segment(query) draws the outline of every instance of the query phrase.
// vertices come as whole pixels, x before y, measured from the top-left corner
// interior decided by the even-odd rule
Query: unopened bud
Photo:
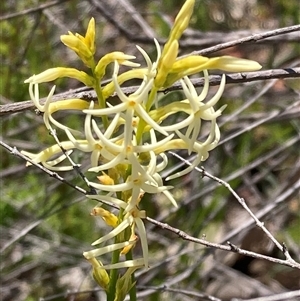
[[[103,175],[97,177],[97,178],[100,182],[101,184],[108,185],[114,185],[114,180],[108,175],[104,173],[103,174]]]
[[[108,274],[104,268],[101,266],[103,266],[102,263],[97,260],[95,259],[97,258],[91,258],[87,260],[92,264],[93,268],[93,277],[96,282],[104,289],[107,290],[109,286],[109,283],[110,279]]]
[[[118,218],[112,213],[107,210],[104,209],[100,207],[96,207],[92,209],[91,215],[96,216],[101,216],[102,218],[106,223],[106,224],[115,228],[118,224]]]

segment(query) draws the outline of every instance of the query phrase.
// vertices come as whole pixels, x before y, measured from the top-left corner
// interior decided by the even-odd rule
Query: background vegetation
[[[74,190],[33,167],[25,167],[25,163],[0,147],[1,181],[0,223],[1,239],[1,300],[103,300],[90,275],[90,265],[82,256],[82,251],[90,249],[90,243],[100,236],[104,227],[101,221],[88,214],[96,204]],[[219,106],[229,104],[220,120],[222,137],[220,145],[203,165],[207,171],[228,182],[246,202],[278,240],[286,243],[291,255],[296,261],[300,262],[300,218],[299,189],[300,161],[299,79],[274,79],[227,86]],[[0,90],[1,106],[29,99],[28,88],[23,82],[28,77],[55,66],[69,66],[83,68],[76,56],[61,43],[59,37],[69,31],[84,34],[88,20],[94,15],[97,25],[97,50],[99,56],[114,50],[137,55],[137,60],[143,62],[134,44],[140,45],[155,56],[153,36],[162,41],[167,38],[173,19],[183,2],[174,0],[148,1],[129,0],[51,1],[2,1],[0,53],[1,57]],[[138,288],[140,300],[210,300],[209,297],[199,297],[202,292],[225,301],[234,298],[250,298],[282,293],[300,289],[300,271],[274,263],[208,248],[182,240],[173,234],[147,223],[151,260],[149,270],[138,271]],[[173,208],[160,196],[154,198],[148,197],[148,204],[144,205],[149,217],[167,223],[196,237],[205,237],[208,241],[224,243],[228,240],[244,249],[279,258],[283,257],[261,230],[256,228],[250,217],[226,189],[214,181],[203,177],[197,170],[183,178],[172,181],[174,195],[180,204],[178,209]],[[253,34],[300,23],[298,0],[263,0],[238,1],[198,0],[191,24],[181,40],[182,55]],[[299,67],[299,32],[292,33],[229,48],[213,55],[227,54],[256,60],[266,69]],[[35,114],[34,110],[27,110],[20,113],[1,116],[1,140],[19,149],[36,152],[51,144],[53,140],[44,127],[41,116]],[[80,88],[80,84],[70,80],[56,81],[56,93]],[[73,171],[61,175],[74,184],[84,187],[82,180]],[[170,169],[181,168],[182,162],[170,154]],[[41,85],[43,97],[48,94],[51,84]],[[166,102],[176,98],[176,91],[164,96]],[[95,2],[103,6],[104,10],[96,9]],[[69,292],[88,291],[79,295]],[[178,153],[188,160],[187,153]],[[68,121],[74,123],[78,117]]]

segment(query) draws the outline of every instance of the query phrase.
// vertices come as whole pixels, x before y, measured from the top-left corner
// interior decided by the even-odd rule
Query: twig
[[[231,84],[244,83],[248,82],[266,80],[275,79],[292,78],[296,78],[300,77],[300,67],[296,67],[297,68],[273,69],[254,72],[237,73],[231,74],[226,74],[226,84]],[[220,84],[222,75],[210,75],[209,78],[209,86],[216,86]],[[192,82],[195,87],[203,87],[204,83],[204,77],[199,78],[191,79]],[[171,87],[161,91],[165,93],[169,91],[177,90],[182,89],[180,83],[176,83]]]
[[[222,300],[213,296],[202,293],[194,292],[182,289],[175,289],[164,285],[160,286],[151,286],[137,285],[138,290],[139,289],[145,289],[155,291],[164,291],[178,293],[183,294],[187,296],[198,297],[203,298],[200,300],[207,301],[222,301]],[[77,296],[83,294],[90,294],[96,292],[103,291],[103,289],[99,288],[95,289],[86,290],[78,291],[66,291],[65,293],[61,293],[47,297],[41,298],[40,297],[39,301],[48,301],[55,300],[58,298],[67,298],[71,296]]]
[[[219,44],[202,50],[193,52],[192,54],[204,55],[235,46],[240,45],[251,42],[256,42],[261,41],[268,38],[293,32],[300,30],[300,25],[293,25],[295,26],[290,26],[255,34],[229,42]],[[103,5],[100,1],[90,0],[90,2],[101,15],[117,29],[122,34],[129,40],[132,42],[153,43],[153,41],[151,38],[144,36],[138,36],[133,34],[118,22],[115,19],[112,14],[108,12],[107,7]],[[193,47],[197,46],[199,47],[203,46],[201,43],[197,44],[197,39],[193,38],[188,40],[191,42],[182,40],[181,47]],[[164,43],[166,41],[159,41],[160,43]],[[215,44],[215,38],[214,41]]]
[[[250,251],[245,250],[237,247],[233,247],[229,245],[225,245],[217,243],[213,243],[208,241],[204,239],[194,237],[189,235],[183,231],[179,229],[173,227],[165,223],[160,222],[149,217],[146,217],[146,220],[157,226],[161,228],[169,231],[175,234],[185,240],[199,244],[209,247],[226,251],[231,251],[243,255],[259,259],[267,260],[268,261],[287,266],[294,268],[300,269],[300,264],[292,260],[284,260],[264,255]]]
[[[300,269],[300,264],[293,260],[290,255],[285,245],[286,244],[280,244],[264,225],[256,216],[247,205],[244,199],[239,196],[232,188],[230,184],[217,177],[212,175],[206,171],[203,167],[200,168],[196,167],[195,170],[199,171],[202,175],[207,177],[217,182],[227,188],[235,198],[248,213],[252,218],[255,222],[257,226],[261,229],[285,256],[286,258],[285,262],[291,263],[296,268]],[[247,251],[242,250],[228,241],[227,243],[232,251],[242,254]],[[182,161],[188,165],[192,164],[187,160],[175,153],[170,151],[169,153],[178,158]],[[179,232],[177,234],[181,236]],[[247,256],[252,256],[251,254]],[[185,236],[185,234],[182,235]]]
[[[232,84],[243,83],[255,81],[284,78],[300,78],[300,66],[295,68],[274,69],[255,72],[239,73],[230,74],[226,74],[226,84]],[[97,97],[95,91],[86,89],[87,88],[83,88],[59,94],[53,96],[52,101],[59,101],[65,99],[79,98],[88,101],[94,100],[93,101],[97,100]],[[0,105],[0,116],[2,116],[34,109],[34,104],[30,101],[24,101],[22,102]],[[220,84],[221,80],[221,75],[210,75],[209,80],[210,86],[215,86]],[[190,79],[195,87],[203,87],[204,83],[204,78],[196,78]],[[175,83],[173,86],[161,91],[161,92],[166,93],[173,91],[182,89],[180,83]],[[138,86],[132,86],[130,87],[122,88],[123,92],[127,95],[133,93],[137,90]],[[43,98],[40,101],[43,105],[46,99],[47,98]],[[115,93],[110,96],[115,97]]]
[[[264,33],[254,34],[244,38],[239,39],[229,42],[219,44],[202,50],[192,52],[193,55],[205,55],[219,51],[228,48],[235,46],[240,45],[251,42],[255,42],[271,37],[288,33],[298,31],[300,30],[300,25],[293,25],[295,26],[290,26],[277,29],[269,31]]]
[[[92,187],[89,184],[89,182],[85,175],[81,172],[80,167],[80,165],[76,164],[71,158],[68,152],[64,149],[59,140],[56,134],[56,130],[53,130],[51,127],[50,129],[50,133],[54,138],[57,144],[60,148],[62,152],[68,160],[76,172],[83,180],[89,188],[89,194],[96,194],[96,190]]]
[[[262,209],[257,212],[256,214],[257,218],[261,219],[262,218],[266,216],[276,208],[289,197],[291,196],[298,191],[299,191],[300,185],[300,181],[299,181],[289,187],[285,192],[281,194],[279,198],[274,202],[270,204],[269,204]],[[254,224],[254,220],[253,219],[249,219],[249,220],[244,221],[242,225],[228,233],[223,239],[224,241],[231,239],[237,235],[239,233],[240,233],[250,227]]]
[[[143,289],[157,291],[162,291],[171,292],[179,294],[181,294],[192,297],[197,297],[204,301],[222,301],[222,300],[213,296],[203,293],[193,291],[182,289],[176,289],[166,286],[168,285],[155,286],[151,286],[137,285],[138,290],[139,289]]]
[[[259,297],[260,298],[242,299],[237,299],[235,298],[230,301],[277,301],[292,300],[292,298],[300,297],[300,290],[296,290],[298,291],[293,291],[281,293],[269,296]]]
[[[263,34],[267,32],[264,30],[255,31],[245,30],[238,30],[227,32],[219,32],[215,31],[211,32],[200,32],[196,31],[191,33],[188,32],[191,30],[186,30],[180,40],[180,48],[182,49],[186,48],[201,49],[214,46],[233,41],[237,41],[237,39],[242,39],[250,36],[256,34]],[[270,44],[295,42],[300,42],[300,35],[296,32],[292,32],[274,36],[264,39],[258,41],[259,44]]]
[[[53,6],[61,4],[63,2],[70,1],[68,0],[57,0],[55,1],[54,1],[42,4],[41,5],[36,7],[23,10],[21,12],[17,12],[9,14],[2,16],[0,16],[0,21],[8,20],[11,19],[33,13],[46,9]]]
[[[53,295],[49,297],[39,298],[39,301],[47,301],[56,300],[59,298],[63,298],[66,300],[71,296],[77,296],[83,294],[91,294],[96,292],[103,291],[103,289],[102,288],[99,288],[95,289],[86,290],[78,291],[72,291],[68,290],[64,293],[61,293]]]
[[[153,40],[146,36],[139,36],[132,34],[132,32],[123,26],[121,24],[115,17],[115,15],[110,11],[109,10],[107,3],[104,4],[97,0],[89,0],[89,1],[94,8],[110,23],[116,28],[118,29],[121,34],[125,36],[128,40],[142,43],[146,42],[146,43],[151,41],[153,44]]]
[[[0,145],[9,151],[11,154],[16,156],[26,161],[35,166],[50,176],[66,184],[76,190],[86,195],[87,193],[87,191],[80,187],[76,185],[74,185],[68,181],[65,180],[65,179],[55,172],[53,172],[43,166],[42,165],[35,162],[20,152],[18,150],[16,147],[11,147],[3,141],[0,140]]]
[[[119,3],[123,8],[129,16],[131,16],[134,21],[139,25],[145,35],[153,42],[153,39],[156,35],[155,31],[149,25],[141,15],[131,3],[127,0],[120,0]]]
[[[261,259],[295,268],[300,269],[300,264],[293,260],[290,256],[287,249],[281,246],[283,252],[286,257],[286,260],[283,260],[241,249],[231,244],[230,242],[226,245],[210,242],[204,239],[196,238],[187,234],[179,229],[173,227],[165,223],[160,222],[149,217],[146,217],[146,220],[162,229],[165,229],[177,235],[183,239],[189,241],[209,247],[222,250],[227,251],[235,252],[242,255],[249,256],[255,258]],[[20,153],[16,148],[11,147],[2,141],[0,141],[0,145],[11,152],[14,155],[28,162],[37,167],[43,171],[47,174],[68,185],[81,193],[86,195],[87,191],[67,181],[56,173],[51,171],[39,164],[34,162],[29,158]],[[117,208],[116,206],[108,202],[103,201],[103,203],[107,205],[112,207]],[[205,172],[206,176],[215,178],[203,170],[199,168],[200,172]],[[191,163],[182,158],[187,164],[191,164]],[[216,178],[216,182],[223,181],[220,179]]]
[[[35,162],[20,152],[18,150],[16,147],[12,147],[7,144],[3,141],[0,140],[0,145],[6,149],[12,154],[15,156],[20,158],[33,165],[47,174],[51,177],[52,177],[76,190],[82,194],[86,195],[90,194],[86,190],[78,186],[73,184],[65,179],[55,172],[52,171],[46,168],[42,165],[38,163]],[[113,207],[117,209],[119,209],[118,207],[111,203],[103,200],[102,203],[108,206]]]

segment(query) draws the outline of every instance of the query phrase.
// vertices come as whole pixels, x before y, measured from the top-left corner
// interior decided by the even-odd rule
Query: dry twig
[[[201,169],[195,168],[204,175],[221,184],[225,186],[235,197],[243,207],[251,216],[255,221],[258,227],[260,227],[276,245],[283,253],[286,258],[285,260],[279,259],[253,252],[242,249],[234,245],[228,241],[227,246],[222,244],[210,242],[205,239],[197,238],[189,235],[183,231],[179,229],[173,227],[165,223],[163,223],[149,217],[146,217],[146,220],[162,229],[165,229],[177,235],[183,239],[189,241],[209,247],[226,251],[234,252],[243,255],[265,260],[294,268],[300,269],[300,264],[293,260],[290,255],[285,245],[281,245],[255,216],[248,207],[243,199],[238,196],[229,184],[218,178],[208,173],[202,168]],[[88,193],[81,188],[70,183],[56,173],[49,170],[41,165],[34,162],[22,154],[15,148],[11,147],[4,142],[0,140],[0,145],[11,152],[14,155],[28,162],[37,167],[47,174],[68,185],[80,192],[86,195]],[[189,165],[192,164],[186,160],[174,153],[171,154],[178,157],[184,162]],[[117,208],[116,206],[107,202],[102,202],[105,204],[112,207]],[[11,244],[4,246],[1,251],[2,252]],[[16,238],[14,242],[17,240]]]

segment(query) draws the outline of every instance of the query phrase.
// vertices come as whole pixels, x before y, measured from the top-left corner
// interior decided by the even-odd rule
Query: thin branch
[[[266,260],[271,262],[287,266],[294,268],[300,269],[300,264],[294,261],[280,259],[264,255],[250,251],[245,250],[237,247],[233,245],[229,242],[227,246],[222,244],[210,242],[204,239],[194,237],[189,235],[185,232],[179,229],[173,227],[165,223],[163,223],[149,217],[146,217],[146,220],[157,226],[161,228],[169,231],[175,234],[184,240],[185,240],[199,244],[209,247],[222,250],[224,251],[228,251],[255,258],[260,259]]]
[[[51,171],[40,164],[37,163],[32,160],[18,151],[19,150],[15,147],[12,147],[7,144],[3,141],[0,140],[0,145],[6,149],[13,155],[18,157],[28,162],[41,170],[50,176],[60,181],[61,182],[66,184],[76,190],[86,195],[87,193],[87,191],[82,188],[71,183],[65,180],[65,179],[55,172]]]
[[[22,16],[32,13],[38,12],[48,8],[56,5],[60,5],[61,3],[69,1],[70,0],[57,0],[55,1],[54,1],[42,4],[41,5],[36,7],[23,10],[21,12],[17,12],[9,14],[2,16],[0,16],[0,21],[8,20],[11,19]]]
[[[219,44],[202,50],[193,52],[192,54],[204,55],[235,46],[245,44],[251,42],[256,42],[261,41],[268,38],[293,32],[300,30],[300,25],[295,25],[264,32],[255,34],[232,41]],[[149,43],[153,43],[153,39],[143,36],[138,36],[133,34],[121,24],[115,20],[112,14],[108,11],[106,6],[99,1],[93,0],[89,0],[96,10],[123,35],[132,42]],[[197,44],[197,39],[193,38],[189,38],[188,40],[184,40],[180,42],[181,47],[203,47],[202,40]],[[210,41],[216,43],[215,37]],[[161,43],[165,43],[165,41],[158,40]],[[222,33],[223,37],[226,34]],[[294,38],[297,39],[297,37]]]
[[[264,33],[254,34],[244,38],[239,39],[229,42],[219,44],[199,51],[195,51],[190,54],[197,55],[205,55],[219,51],[228,48],[235,46],[240,45],[251,42],[255,42],[254,43],[267,38],[292,32],[299,31],[300,29],[300,25],[293,25],[295,26],[290,26],[277,29],[269,31]]]
[[[273,69],[254,72],[236,73],[230,74],[226,74],[226,84],[234,84],[250,82],[255,81],[275,79],[296,78],[300,77],[300,66],[295,68]],[[209,78],[209,86],[215,86],[219,85],[221,81],[222,75],[210,75]],[[195,87],[203,87],[204,83],[204,77],[199,78],[191,79],[192,82]],[[176,82],[173,86],[162,91],[165,93],[169,91],[178,90],[182,89],[180,83]]]
[[[189,241],[209,247],[226,251],[233,252],[243,255],[251,257],[265,260],[294,268],[300,269],[300,264],[293,260],[290,256],[285,246],[283,248],[283,252],[287,259],[283,260],[264,255],[250,251],[244,250],[234,245],[229,242],[225,245],[217,243],[210,242],[204,239],[197,238],[189,235],[183,231],[179,229],[173,227],[165,223],[163,223],[149,217],[146,217],[146,220],[162,229],[165,229],[175,234],[185,240]],[[37,167],[52,177],[68,185],[81,193],[86,195],[87,191],[67,181],[56,173],[51,171],[39,164],[34,162],[29,158],[20,153],[16,148],[11,147],[4,142],[0,140],[0,145],[9,151],[14,155],[28,162]],[[107,205],[112,207],[117,208],[116,206],[108,202],[103,201],[103,203]],[[207,176],[210,175],[203,170]],[[217,182],[222,181],[220,178]],[[189,164],[191,163],[187,161]],[[3,250],[0,251],[3,252]]]
[[[213,46],[231,42],[233,41],[237,41],[237,39],[243,39],[255,34],[263,34],[267,32],[262,30],[254,32],[249,30],[238,30],[227,32],[215,32],[217,31],[209,32],[203,32],[193,31],[192,33],[188,32],[191,30],[186,30],[180,40],[180,49],[188,48],[204,49],[206,47],[213,47]],[[264,39],[258,41],[259,44],[271,44],[279,43],[298,42],[300,41],[300,37],[299,33],[295,32],[290,32],[283,35],[282,34],[274,36]]]
[[[168,285],[154,286],[149,286],[137,285],[137,288],[140,289],[145,289],[147,290],[172,292],[174,293],[181,294],[192,297],[197,297],[204,301],[222,301],[222,300],[213,296],[203,293],[193,291],[189,290],[181,289],[177,289],[166,286]],[[127,300],[129,299],[124,299]]]
[[[276,239],[256,216],[251,210],[246,203],[244,199],[239,196],[230,185],[230,184],[217,177],[212,175],[206,171],[203,167],[200,168],[196,167],[195,170],[199,171],[202,175],[207,177],[222,185],[228,189],[235,198],[248,213],[252,218],[256,224],[269,238],[285,256],[286,258],[285,262],[291,263],[296,268],[300,269],[300,264],[294,261],[291,257],[285,245],[279,243]],[[232,250],[237,253],[242,254],[247,251],[242,250],[228,241],[227,243]],[[180,156],[174,152],[170,152],[171,154],[187,164],[187,165],[191,165],[191,163]],[[252,255],[247,255],[250,256]]]
[[[96,194],[96,190],[92,187],[89,184],[89,182],[85,175],[81,172],[80,167],[80,165],[76,164],[71,158],[69,154],[63,147],[56,134],[56,130],[53,130],[51,127],[50,129],[50,133],[54,138],[57,144],[60,148],[62,152],[68,160],[76,172],[83,180],[89,188],[89,194]]]
[[[255,72],[240,73],[226,74],[226,84],[232,84],[243,83],[255,81],[275,79],[296,78],[300,78],[300,67],[295,68],[273,69]],[[73,90],[60,94],[54,95],[52,99],[54,102],[66,99],[79,98],[88,101],[96,101],[97,97],[95,91],[85,88],[81,88],[79,89]],[[0,116],[2,116],[34,109],[35,107],[32,101],[24,101],[22,102],[0,105]],[[221,80],[221,75],[210,75],[209,80],[210,86],[215,86],[220,84]],[[171,91],[180,90],[182,89],[180,83],[176,82],[173,86],[160,91],[163,93],[167,93]],[[203,87],[204,83],[204,78],[196,78],[190,79],[195,87]],[[138,86],[132,86],[130,87],[122,88],[123,92],[127,95],[131,94],[137,90]],[[42,98],[40,101],[42,105],[45,102],[46,98]],[[113,97],[116,95],[115,93],[110,96]]]
[[[269,161],[282,153],[286,153],[287,149],[292,147],[297,144],[300,140],[300,136],[297,135],[291,139],[290,139],[283,143],[277,148],[271,150],[261,157],[258,158],[246,166],[239,169],[235,171],[226,177],[225,181],[229,182],[238,178],[247,172],[260,166],[265,162]],[[256,214],[259,219],[266,216],[275,208],[281,203],[292,196],[299,188],[295,185],[291,187],[278,197],[276,201],[268,205],[262,209]],[[193,201],[211,193],[218,185],[215,181],[214,183],[204,188],[199,192],[195,194],[190,198],[183,200],[182,206],[187,206]],[[222,242],[225,242],[237,236],[240,232],[245,230],[252,226],[254,222],[251,218],[243,223],[240,227],[233,230],[224,237],[223,236]],[[179,209],[179,207],[173,207],[167,212],[160,214],[156,219],[161,221],[166,219],[170,215],[175,214]],[[185,162],[181,162],[176,165],[176,168],[170,168],[163,176],[164,178],[172,174],[176,170],[181,167],[185,165]],[[191,156],[190,160],[194,160],[195,156]],[[297,184],[300,184],[299,180]]]
[[[292,298],[300,297],[300,290],[295,290],[297,291],[293,291],[281,293],[273,295],[260,297],[256,298],[246,299],[234,299],[234,301],[277,301],[292,300]]]
[[[106,2],[105,4],[100,1],[96,0],[88,0],[95,9],[97,11],[110,23],[116,28],[118,29],[121,34],[125,36],[128,40],[141,43],[149,42],[153,43],[153,38],[150,39],[149,37],[145,36],[139,36],[132,34],[132,32],[123,26],[121,24],[115,17],[114,13],[110,12],[108,6]]]
[[[127,0],[120,0],[119,3],[123,8],[129,16],[131,16],[134,21],[138,24],[143,31],[143,32],[153,43],[153,39],[156,35],[155,31],[149,25],[144,19],[141,15],[131,3]]]
[[[46,301],[57,300],[58,298],[62,298],[66,300],[71,296],[75,296],[83,294],[90,294],[101,291],[105,291],[101,288],[96,288],[98,289],[93,289],[78,291],[69,291],[69,290],[63,293],[56,294],[49,297],[47,297],[39,298],[39,301]],[[79,299],[81,297],[80,295]]]

